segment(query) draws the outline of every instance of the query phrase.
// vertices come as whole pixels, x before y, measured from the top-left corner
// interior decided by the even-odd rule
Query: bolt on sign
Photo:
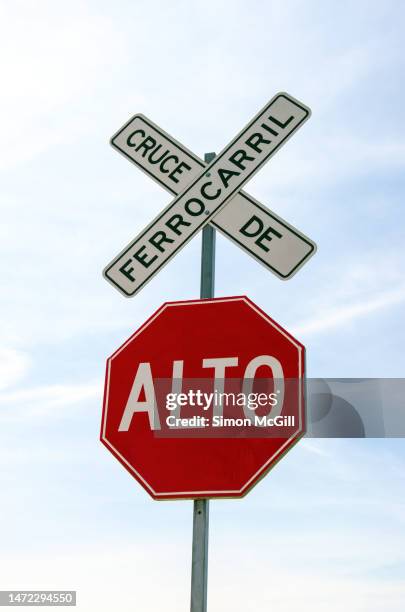
[[[310,109],[287,93],[278,93],[208,165],[141,114],[137,114],[113,136],[111,143],[113,147],[143,170],[175,196],[174,200],[126,247],[104,269],[104,277],[125,296],[133,296],[204,226],[210,223],[282,279],[289,279],[316,251],[315,243],[241,189],[245,184],[304,123],[310,117]]]
[[[166,303],[154,314],[107,360],[104,401],[100,440],[154,499],[235,497],[243,497],[305,433],[304,388],[305,348],[249,299],[244,296]]]

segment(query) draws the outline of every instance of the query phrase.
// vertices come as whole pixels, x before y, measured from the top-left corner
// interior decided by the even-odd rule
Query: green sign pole
[[[194,499],[193,524],[192,563],[191,590],[191,612],[206,612],[207,608],[208,551],[209,517],[209,499]],[[201,272],[200,299],[214,297],[215,265],[215,230],[212,225],[208,224],[203,228],[202,237]],[[209,163],[215,157],[215,153],[205,153],[204,160]]]

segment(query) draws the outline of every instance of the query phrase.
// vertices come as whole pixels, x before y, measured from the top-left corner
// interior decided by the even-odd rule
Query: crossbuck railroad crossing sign
[[[205,224],[210,223],[282,279],[288,279],[314,254],[316,247],[314,242],[240,189],[310,116],[310,109],[287,93],[278,93],[208,165],[141,114],[137,114],[112,137],[111,145],[177,197],[104,269],[104,277],[126,296],[134,296]]]

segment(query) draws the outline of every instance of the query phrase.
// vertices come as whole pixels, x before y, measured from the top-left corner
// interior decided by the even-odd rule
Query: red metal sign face
[[[181,302],[166,303],[107,360],[107,366],[101,434],[101,441],[155,499],[222,497],[242,497],[280,458],[305,432],[304,387],[304,347],[245,296]],[[264,398],[266,394],[253,393],[256,383],[264,383],[273,402],[263,408],[264,403],[239,404],[240,397]],[[222,390],[228,399],[233,396],[233,405],[225,407],[218,398]],[[279,423],[281,428],[271,427],[273,434],[267,434],[269,421]],[[236,430],[230,424],[234,421],[244,425]]]

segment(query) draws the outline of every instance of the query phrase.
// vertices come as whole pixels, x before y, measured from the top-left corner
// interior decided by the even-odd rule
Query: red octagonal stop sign
[[[304,347],[245,296],[166,303],[107,360],[107,365],[101,433],[101,441],[148,492],[154,499],[213,497],[242,497],[304,433]],[[263,409],[262,404],[253,409],[245,404],[231,407],[240,419],[225,419],[230,413],[218,399],[221,391],[235,399],[236,391],[244,392],[241,397],[259,398],[255,384],[264,382],[272,385],[272,397],[276,404]],[[243,423],[243,427],[224,426],[224,422]],[[271,421],[272,427],[263,427],[263,416],[267,425]],[[194,387],[194,399],[188,393]],[[168,404],[167,398],[176,400]],[[195,390],[199,386],[200,397]]]

